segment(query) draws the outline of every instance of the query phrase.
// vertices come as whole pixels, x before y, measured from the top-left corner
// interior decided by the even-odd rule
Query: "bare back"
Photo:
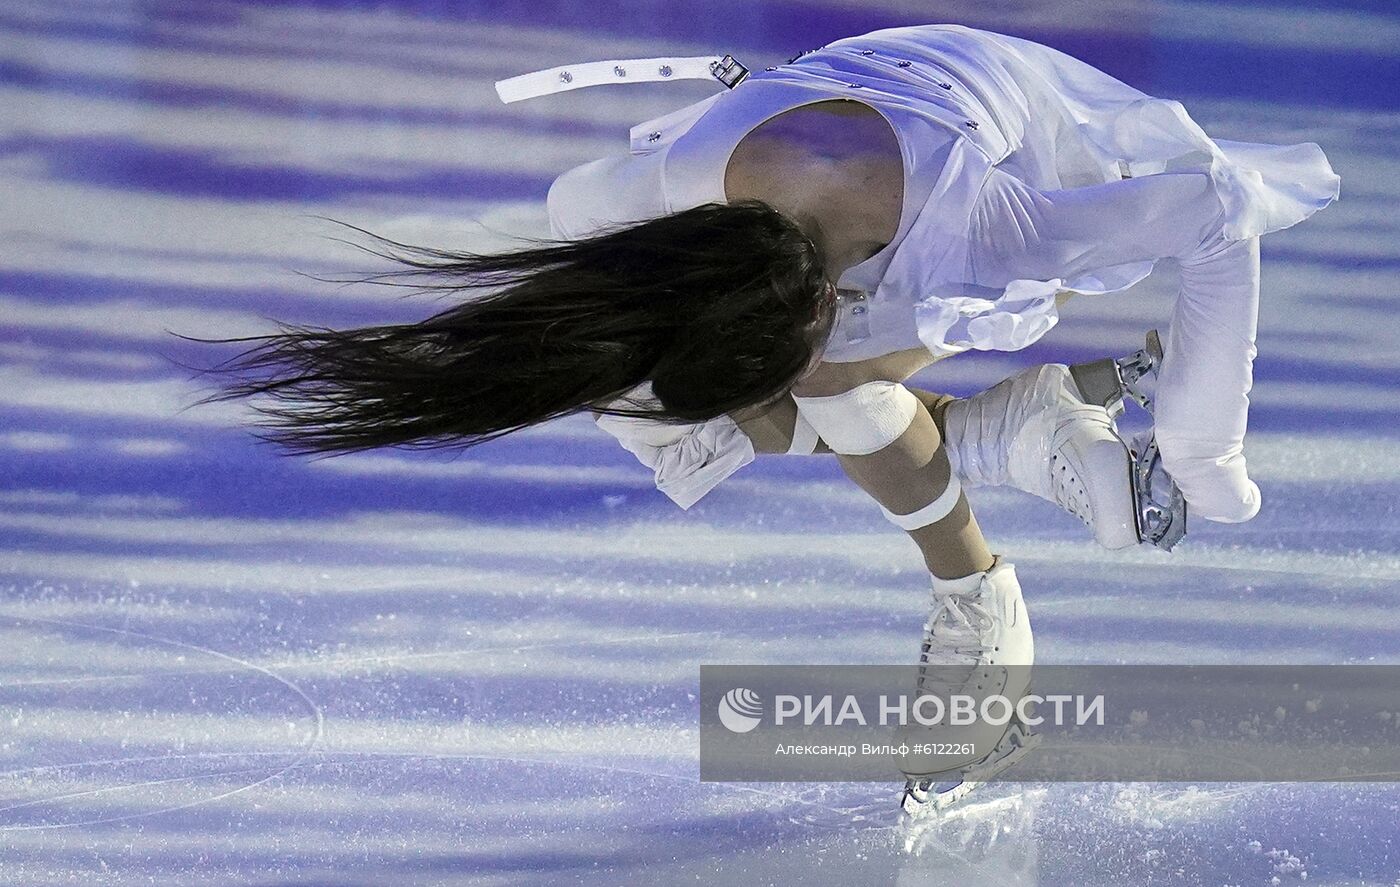
[[[897,235],[903,206],[904,166],[898,139],[888,121],[876,109],[854,100],[829,100],[795,108],[771,118],[749,133],[737,146],[726,169],[725,184],[727,199],[758,198],[793,216],[811,219],[825,236],[830,275],[834,280],[846,269],[877,253]],[[872,379],[902,381],[935,360],[925,348],[913,348],[854,363],[821,363],[805,383],[817,393],[835,393]]]
[[[830,100],[793,108],[762,123],[742,139],[731,156],[724,176],[727,199],[758,198],[797,218],[811,219],[823,236],[833,278],[887,245],[897,234],[903,205],[904,167],[899,142],[889,122],[871,106],[848,100]]]

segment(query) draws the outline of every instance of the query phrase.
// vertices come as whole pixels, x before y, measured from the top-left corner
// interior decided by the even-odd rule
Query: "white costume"
[[[726,199],[723,178],[729,158],[742,137],[767,119],[800,105],[835,99],[857,100],[878,110],[892,126],[902,149],[905,177],[903,212],[896,236],[884,250],[841,275],[842,313],[822,357],[827,362],[857,361],[920,346],[940,357],[970,349],[1013,350],[1028,346],[1056,324],[1057,292],[1104,293],[1125,289],[1148,275],[1159,257],[1180,260],[1183,280],[1166,344],[1154,419],[1164,464],[1198,515],[1219,520],[1248,520],[1260,507],[1242,455],[1258,305],[1258,236],[1298,223],[1336,198],[1340,182],[1316,144],[1277,146],[1211,140],[1177,103],[1148,96],[1075,59],[1035,43],[962,27],[937,25],[897,28],[840,40],[780,67],[755,73],[736,87],[633,129],[630,154],[600,159],[566,172],[550,188],[548,206],[554,237],[577,238],[608,224],[634,222]],[[685,508],[754,457],[750,442],[727,416],[691,426],[603,416],[597,422],[656,471],[657,486]]]

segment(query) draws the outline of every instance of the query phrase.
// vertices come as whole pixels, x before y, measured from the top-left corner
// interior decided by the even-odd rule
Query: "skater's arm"
[[[1159,174],[1093,186],[1051,191],[1036,190],[1009,173],[993,170],[975,205],[971,221],[970,271],[978,283],[1001,286],[1013,279],[1066,279],[1118,265],[1190,256],[1222,228],[1224,211],[1209,175],[1202,173]]]
[[[800,419],[795,401],[789,394],[771,404],[739,411],[729,414],[748,437],[756,453],[763,454],[786,454],[793,451],[794,432]],[[802,454],[830,454],[831,450],[817,437],[812,445],[813,449]]]
[[[1224,209],[1209,175],[1202,173],[1160,174],[1089,187],[1047,192],[1035,190],[999,170],[990,181],[974,215],[972,269],[980,283],[1004,284],[995,278],[1065,279],[1119,265],[1173,257],[1181,266],[1181,286],[1172,319],[1157,391],[1155,427],[1164,462],[1197,514],[1212,520],[1243,521],[1256,514],[1260,501],[1257,487],[1248,479],[1242,450],[1252,377],[1259,292],[1258,238],[1229,242],[1223,235]]]
[[[679,423],[635,416],[619,415],[593,410],[596,427],[611,435],[642,464],[653,470],[656,487],[683,509],[688,508],[725,479],[754,459],[755,450],[750,438],[728,414],[704,422]],[[657,405],[649,383],[645,383],[615,402],[617,408],[644,409]]]

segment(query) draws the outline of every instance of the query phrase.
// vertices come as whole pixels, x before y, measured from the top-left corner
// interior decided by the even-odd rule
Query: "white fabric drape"
[[[1054,317],[1055,289],[1102,291],[1121,288],[1148,272],[1157,258],[1177,258],[1181,267],[1181,285],[1165,347],[1166,356],[1158,386],[1155,428],[1165,464],[1198,515],[1212,520],[1243,521],[1255,515],[1261,503],[1258,489],[1248,478],[1243,454],[1259,295],[1258,237],[1230,241],[1225,234],[1228,213],[1213,177],[1202,173],[1161,174],[1084,188],[1042,192],[1005,173],[994,171],[973,214],[970,276],[985,282],[1006,282],[1007,294],[1044,287],[1031,315]],[[1099,279],[1091,285],[1082,277],[1088,273]],[[1055,273],[1070,279],[1042,280]]]
[[[1243,451],[1259,295],[1258,236],[1301,222],[1339,196],[1339,179],[1316,144],[1277,146],[1211,139],[1178,102],[1151,97],[1072,57],[1030,41],[957,26],[931,25],[887,29],[838,41],[771,72],[757,71],[741,86],[648,123],[629,156],[597,161],[566,173],[549,194],[554,230],[578,236],[604,221],[634,221],[724,199],[722,170],[734,145],[764,118],[825,97],[857,100],[875,107],[895,126],[905,160],[906,201],[896,242],[841,279],[867,292],[858,327],[838,325],[824,359],[853,362],[922,345],[939,357],[970,349],[1017,350],[1034,342],[1055,325],[1057,292],[1104,293],[1122,291],[1145,277],[1162,257],[1178,260],[1183,284],[1171,320],[1157,396],[1156,428],[1164,462],[1198,515],[1218,520],[1246,520],[1259,509],[1259,490],[1247,479]],[[685,430],[646,431],[639,421],[599,423],[656,470],[658,486],[691,502],[753,457],[746,438],[726,416]]]

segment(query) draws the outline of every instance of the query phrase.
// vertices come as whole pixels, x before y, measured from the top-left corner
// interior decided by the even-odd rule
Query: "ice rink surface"
[[[576,60],[731,52],[758,68],[839,37],[893,25],[949,20],[1049,42],[1153,94],[1179,99],[1218,138],[1322,144],[1343,179],[1343,201],[1297,228],[1263,238],[1264,299],[1248,457],[1266,500],[1258,519],[1235,528],[1197,523],[1176,553],[1104,554],[1056,508],[1018,494],[978,490],[972,499],[994,547],[1017,563],[1045,663],[1400,663],[1396,493],[1400,486],[1400,221],[1400,8],[1388,0],[1205,2],[638,2],[443,3],[2,1],[0,29],[0,884],[459,885],[532,883],[1393,885],[1400,882],[1400,787],[1360,785],[1000,785],[978,794],[956,814],[916,832],[896,827],[894,784],[741,785],[698,782],[696,697],[699,663],[903,663],[916,656],[927,583],[915,550],[827,459],[760,459],[685,514],[652,488],[649,473],[586,419],[560,421],[460,456],[392,452],[317,461],[284,459],[237,429],[241,407],[187,408],[206,389],[181,366],[211,356],[169,334],[228,336],[269,331],[272,318],[337,326],[422,317],[433,303],[373,287],[341,287],[301,277],[382,267],[340,242],[326,215],[408,242],[488,250],[546,231],[542,196],[563,169],[624,148],[629,126],[714,92],[704,82],[602,88],[502,107],[493,80]],[[1069,303],[1060,326],[1025,353],[959,356],[920,376],[929,386],[969,394],[1028,364],[1125,354],[1166,317],[1174,282],[1169,268],[1132,292]]]

